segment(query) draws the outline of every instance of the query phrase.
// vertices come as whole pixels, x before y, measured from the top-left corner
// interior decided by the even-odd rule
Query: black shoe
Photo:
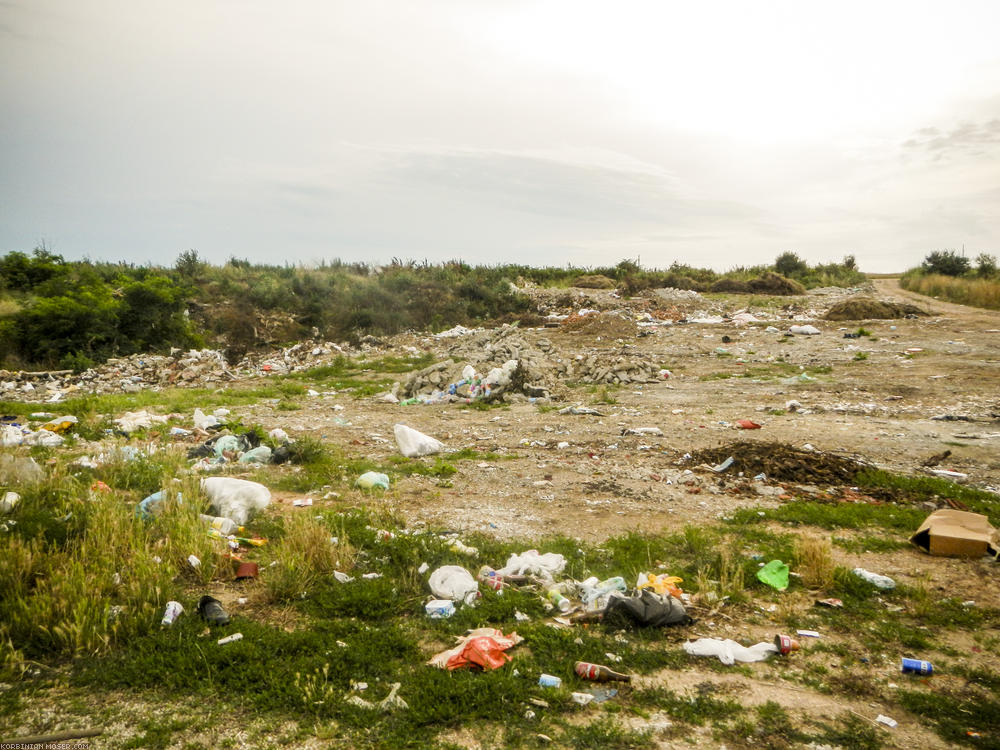
[[[213,597],[205,595],[201,598],[198,605],[198,611],[201,617],[211,625],[227,625],[230,620],[229,616],[222,607],[221,602]]]

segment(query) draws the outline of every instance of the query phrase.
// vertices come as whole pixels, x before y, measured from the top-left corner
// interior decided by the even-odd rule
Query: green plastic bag
[[[758,570],[757,577],[760,581],[780,591],[786,590],[789,583],[789,567],[780,560],[772,560]]]

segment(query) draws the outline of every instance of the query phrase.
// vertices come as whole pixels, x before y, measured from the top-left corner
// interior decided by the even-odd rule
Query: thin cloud
[[[1000,117],[980,122],[964,121],[949,131],[942,131],[934,127],[927,127],[916,131],[912,137],[903,143],[904,150],[911,153],[924,153],[930,155],[935,161],[950,158],[958,158],[970,155],[981,155],[986,153],[1000,145]]]

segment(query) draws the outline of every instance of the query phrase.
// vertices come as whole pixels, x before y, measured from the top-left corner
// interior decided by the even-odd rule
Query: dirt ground
[[[784,443],[857,458],[878,467],[907,474],[922,473],[921,460],[950,449],[952,454],[937,467],[963,472],[976,487],[1000,489],[1000,313],[942,303],[905,292],[892,278],[876,281],[878,298],[914,302],[931,314],[917,319],[833,323],[812,319],[821,334],[789,337],[764,331],[769,324],[783,331],[804,321],[774,320],[743,325],[690,323],[644,329],[652,334],[617,340],[550,329],[526,329],[524,337],[545,337],[569,356],[597,351],[638,355],[672,371],[665,381],[603,390],[601,386],[554,389],[555,406],[588,404],[602,415],[562,415],[526,402],[495,410],[469,410],[453,404],[398,406],[373,399],[329,398],[300,413],[276,412],[262,405],[248,414],[262,424],[283,426],[291,435],[307,433],[378,458],[396,454],[392,425],[401,422],[444,441],[450,451],[469,447],[504,456],[503,460],[463,462],[449,489],[418,475],[399,482],[394,500],[407,519],[464,531],[487,531],[504,538],[531,538],[554,533],[595,541],[630,530],[661,531],[719,518],[741,506],[767,501],[768,495],[746,498],[727,494],[716,479],[697,474],[699,493],[691,493],[682,456],[742,440]],[[771,368],[777,356],[797,368],[832,368],[813,380],[789,382],[788,368],[766,372],[760,377],[718,377]],[[433,351],[441,344],[430,338],[401,338],[394,343]],[[813,310],[820,313],[843,294],[811,297]],[[627,429],[658,427],[664,436],[621,434]],[[842,338],[862,325],[874,335],[857,339]],[[749,418],[762,428],[744,431],[735,424]],[[609,293],[587,290],[588,298]]]
[[[621,325],[604,335],[592,326],[524,329],[525,340],[546,339],[568,358],[595,353],[637,356],[671,372],[664,380],[616,387],[551,383],[552,403],[517,402],[502,408],[479,410],[448,404],[403,406],[347,393],[314,397],[301,411],[278,411],[268,403],[239,410],[244,422],[284,428],[291,436],[308,434],[378,460],[397,454],[392,425],[400,422],[442,440],[449,450],[472,448],[493,456],[456,462],[458,472],[444,481],[417,475],[398,480],[385,499],[409,524],[491,534],[528,543],[547,535],[560,534],[595,542],[632,530],[647,533],[673,532],[687,525],[715,524],[741,507],[777,506],[781,495],[823,492],[829,488],[816,478],[776,477],[759,480],[709,472],[684,454],[704,454],[739,441],[775,444],[852,459],[903,474],[927,474],[921,462],[948,449],[952,452],[936,467],[967,473],[969,485],[997,491],[1000,484],[1000,314],[932,300],[900,289],[895,279],[879,279],[866,296],[921,306],[929,315],[892,320],[828,322],[821,317],[830,306],[860,292],[834,289],[766,304],[747,296],[659,299],[655,304],[672,309],[676,321],[731,316],[722,322],[684,322],[643,326],[623,338]],[[696,669],[643,676],[640,684],[663,684],[678,692],[696,688],[732,696],[751,706],[773,699],[797,715],[831,718],[849,710],[869,721],[891,710],[870,697],[820,694],[790,680],[780,682]],[[866,568],[988,607],[1000,607],[996,564],[931,557],[911,548],[888,553],[850,553],[834,546],[835,565]],[[681,637],[721,637],[753,642],[772,639],[775,629],[765,618],[752,626],[721,617],[703,619]],[[887,747],[949,747],[916,718],[893,707],[896,729],[879,728]],[[456,340],[410,334],[385,341],[385,354],[417,350],[444,356]],[[580,307],[648,309],[650,304],[618,299],[613,290],[579,289]],[[658,747],[714,746],[709,729],[693,737],[657,733]],[[901,683],[896,656],[870,678]],[[783,335],[789,326],[809,323],[820,329],[819,335]],[[558,408],[576,404],[593,407],[599,415],[558,414]],[[669,729],[669,717],[654,715],[635,726]],[[299,512],[288,493],[275,493],[285,512]],[[995,667],[995,655],[972,655],[972,663]],[[747,310],[761,320],[740,324],[730,317]],[[326,499],[317,491],[314,506],[344,502],[348,497]],[[623,434],[631,429],[656,427],[663,435]],[[972,643],[957,638],[952,647],[975,652]],[[761,429],[740,429],[736,422],[749,418]],[[845,339],[863,325],[872,335]],[[807,598],[783,606],[811,606]]]
[[[761,322],[683,323],[648,327],[624,339],[617,324],[605,337],[597,330],[528,329],[525,338],[546,338],[569,357],[593,353],[638,355],[672,372],[664,381],[616,388],[554,386],[555,408],[579,403],[597,409],[601,415],[564,415],[525,401],[503,409],[473,410],[450,404],[405,406],[339,396],[293,415],[262,409],[250,415],[265,425],[278,424],[293,434],[305,432],[381,459],[396,453],[392,426],[399,421],[444,441],[450,451],[470,447],[502,457],[462,463],[447,484],[421,475],[399,480],[387,500],[409,523],[530,541],[554,533],[596,542],[631,530],[658,533],[719,521],[741,507],[777,505],[781,494],[825,491],[825,485],[786,477],[754,483],[752,493],[732,492],[735,478],[704,471],[683,457],[745,441],[781,444],[840,456],[903,474],[927,474],[921,462],[948,449],[952,453],[936,467],[966,473],[971,486],[998,491],[1000,483],[1000,313],[940,302],[903,291],[895,279],[881,279],[862,295],[921,307],[927,316],[890,320],[827,322],[821,318],[828,306],[860,292],[835,289],[790,300],[788,307],[758,308],[752,297],[670,300],[676,317],[730,316],[744,309],[759,315]],[[860,566],[988,607],[1000,607],[995,564],[930,557],[916,550],[853,554],[834,547],[836,565]],[[773,699],[800,715],[829,718],[848,710],[869,720],[890,709],[860,696],[854,701],[810,691],[792,682],[774,682],[696,670],[644,678],[679,690],[696,685],[736,697],[750,705]],[[896,729],[879,728],[889,747],[948,747],[932,730],[895,708]],[[721,620],[701,623],[688,637],[715,636],[753,641],[772,637],[773,625],[746,626]],[[406,335],[390,342],[394,348],[409,346],[443,355],[452,342]],[[580,306],[629,308],[610,291],[587,290]],[[820,329],[819,335],[783,336],[790,325],[809,323]],[[659,739],[660,747],[689,747],[691,738]],[[622,434],[641,427],[659,427],[663,436]],[[898,663],[877,678],[899,682]],[[742,418],[761,424],[761,429],[738,429]],[[668,727],[669,718],[653,716],[646,724]],[[713,744],[709,733],[694,738],[700,747]],[[863,326],[871,335],[843,338]],[[796,377],[795,372],[816,372],[808,381]],[[975,651],[970,642],[951,646]],[[751,371],[752,377],[721,377]]]

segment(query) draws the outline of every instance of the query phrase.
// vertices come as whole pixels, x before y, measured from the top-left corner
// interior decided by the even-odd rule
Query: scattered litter
[[[562,680],[557,676],[542,673],[539,677],[538,684],[543,687],[559,688],[562,684]]]
[[[803,630],[801,629],[796,631],[797,635],[803,637],[820,638],[821,636],[819,632],[814,630]]]
[[[898,722],[890,717],[880,714],[875,719],[876,722],[881,723],[891,728],[898,726]]]
[[[217,641],[218,645],[223,645],[237,641],[241,640],[243,637],[242,633],[237,632],[230,635],[222,638]]]
[[[586,705],[593,701],[595,696],[591,693],[586,693],[572,692],[571,695],[571,699],[576,703],[582,705]]]

